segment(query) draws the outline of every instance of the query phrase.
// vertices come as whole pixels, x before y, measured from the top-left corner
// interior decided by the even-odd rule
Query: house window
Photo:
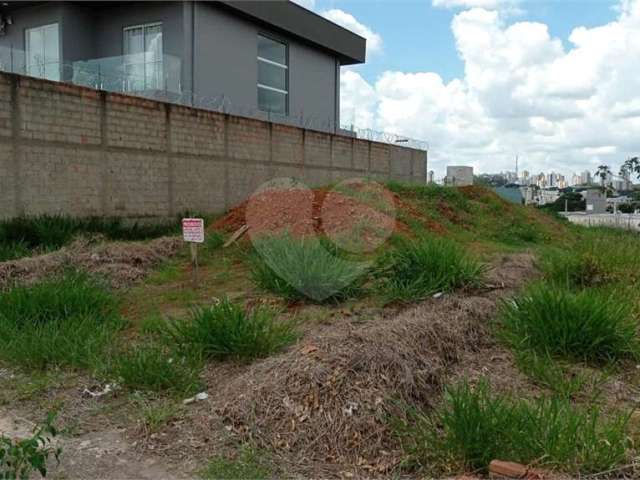
[[[260,110],[267,112],[285,115],[288,113],[288,54],[286,44],[271,39],[260,35],[258,37],[258,80],[257,85],[258,89],[258,105]]]
[[[124,36],[123,42],[124,50],[123,66],[124,70],[124,91],[162,90],[164,86],[162,23],[156,23],[150,24],[127,27],[123,30]]]
[[[26,61],[26,71],[27,75],[56,81],[60,81],[60,56],[59,33],[58,23],[48,25],[34,28],[25,29]]]

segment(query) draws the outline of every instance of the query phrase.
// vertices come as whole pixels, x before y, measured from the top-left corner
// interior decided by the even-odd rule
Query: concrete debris
[[[183,400],[183,405],[188,405],[194,403],[198,401],[203,401],[209,398],[209,396],[206,392],[202,392],[192,397],[186,398],[188,399]]]

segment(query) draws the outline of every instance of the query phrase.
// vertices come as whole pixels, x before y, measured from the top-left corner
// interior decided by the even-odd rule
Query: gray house
[[[366,40],[288,0],[272,1],[112,2],[0,2],[0,69],[56,81],[70,82],[95,88],[146,96],[247,116],[269,119],[334,132],[339,128],[340,66],[365,62]]]

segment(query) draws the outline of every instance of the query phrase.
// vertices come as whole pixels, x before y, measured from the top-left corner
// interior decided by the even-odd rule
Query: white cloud
[[[316,1],[314,0],[292,0],[293,2],[298,4],[308,9],[313,10],[315,7]]]
[[[381,51],[383,43],[382,38],[379,34],[375,32],[369,27],[361,23],[352,15],[339,9],[333,9],[321,12],[321,15],[333,22],[367,39],[367,52],[373,54]]]
[[[508,0],[432,0],[432,4],[434,7],[447,8],[472,8],[476,7],[488,9],[495,9],[506,4],[514,2]]]
[[[520,155],[520,167],[531,171],[554,170],[566,173],[583,170],[598,162],[608,162],[615,171],[625,157],[640,154],[640,62],[635,61],[640,55],[640,0],[623,0],[616,21],[595,27],[577,27],[568,38],[568,48],[550,35],[548,27],[541,23],[521,21],[510,23],[497,11],[479,8],[462,11],[453,18],[452,29],[459,54],[464,63],[464,77],[447,83],[438,74],[430,72],[385,72],[371,85],[353,70],[342,72],[343,123],[351,123],[353,117],[378,130],[393,131],[429,142],[432,165],[440,175],[447,163],[467,163],[483,171],[513,170],[515,156]],[[463,2],[470,5],[478,3],[465,0],[434,0],[439,3]]]

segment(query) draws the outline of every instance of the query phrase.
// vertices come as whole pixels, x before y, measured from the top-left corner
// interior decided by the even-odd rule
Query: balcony
[[[74,84],[95,89],[181,103],[189,103],[190,99],[183,99],[181,72],[181,58],[167,55],[150,59],[143,53],[70,62],[49,62],[39,61],[37,57],[28,62],[24,51],[11,48],[0,47],[0,71]]]

